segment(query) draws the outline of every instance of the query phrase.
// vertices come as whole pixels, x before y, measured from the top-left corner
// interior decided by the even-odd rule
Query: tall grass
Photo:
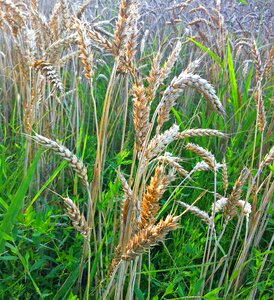
[[[51,12],[47,3],[27,0],[20,3],[4,0],[0,4],[1,49],[0,116],[0,205],[1,295],[3,299],[23,298],[73,299],[270,299],[273,282],[272,250],[273,238],[272,206],[273,188],[273,115],[271,111],[273,95],[273,42],[265,26],[268,13],[262,13],[261,32],[240,30],[231,25],[224,11],[227,5],[219,1],[204,4],[188,1],[177,5],[157,1],[153,4],[135,0],[122,0],[113,8],[107,2],[92,6],[88,1],[78,5],[65,0],[56,1]],[[232,13],[243,8],[235,4]]]

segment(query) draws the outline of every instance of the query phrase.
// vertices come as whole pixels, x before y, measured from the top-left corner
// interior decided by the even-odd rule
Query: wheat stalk
[[[222,177],[224,192],[224,194],[226,194],[228,187],[229,182],[228,181],[228,173],[226,161],[224,156],[222,163]]]

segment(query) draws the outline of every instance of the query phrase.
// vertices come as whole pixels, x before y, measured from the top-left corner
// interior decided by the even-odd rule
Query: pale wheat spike
[[[225,115],[225,111],[211,84],[202,78],[198,75],[194,75],[185,71],[183,71],[178,77],[174,77],[170,84],[165,91],[159,104],[160,108],[158,114],[158,128],[160,129],[167,120],[169,120],[169,114],[171,109],[176,103],[177,98],[182,94],[186,86],[191,87],[199,91],[213,106],[216,111],[223,116]]]
[[[87,36],[87,31],[85,26],[78,20],[76,20],[75,23],[75,28],[77,32],[77,40],[80,51],[81,51],[80,58],[84,66],[85,73],[85,77],[90,81],[93,77],[94,73],[93,68],[93,61],[94,59],[92,51],[91,52],[90,42]]]
[[[261,80],[261,77],[263,72],[263,68],[261,58],[261,56],[256,43],[255,39],[253,38],[250,44],[251,49],[251,53],[254,60],[256,72],[256,79],[257,81]]]
[[[68,48],[68,47],[73,45],[77,42],[76,37],[77,37],[77,33],[74,33],[63,38],[59,39],[53,43],[49,46],[47,48],[43,56],[44,57],[54,57],[64,49]]]
[[[133,193],[127,181],[120,171],[118,171],[118,175],[120,180],[121,186],[124,192],[124,196],[122,200],[121,211],[121,224],[123,224],[123,226],[126,226],[127,219],[130,203],[133,203]]]
[[[192,143],[188,143],[185,147],[187,150],[191,150],[192,151],[204,159],[209,166],[211,170],[215,170],[216,164],[216,160],[213,154],[207,150],[198,145]]]
[[[201,161],[196,164],[192,170],[193,174],[195,172],[206,171],[211,170],[210,166],[204,161]],[[219,163],[216,163],[216,167],[215,165],[216,170],[221,169],[223,165]]]
[[[264,68],[265,70],[265,74],[266,78],[270,77],[271,73],[272,69],[273,71],[274,54],[274,45],[272,45],[269,53],[269,56]]]
[[[98,45],[103,48],[103,49],[109,53],[113,52],[112,51],[112,45],[110,41],[99,32],[95,29],[94,28],[92,29],[88,29],[87,34],[88,32],[89,37]]]
[[[212,136],[221,137],[226,137],[226,135],[222,132],[217,130],[211,129],[187,129],[189,130],[185,130],[182,132],[178,133],[177,137],[178,139],[182,139],[192,137]]]
[[[261,86],[261,82],[259,82],[257,89],[254,95],[255,104],[258,112],[258,127],[261,133],[262,132],[263,132],[266,126],[266,116],[264,104],[263,99],[262,91]]]
[[[171,86],[176,90],[177,89],[181,90],[184,86],[188,86],[193,88],[197,90],[212,104],[214,108],[219,114],[223,116],[225,115],[225,111],[212,85],[206,80],[202,78],[198,75],[196,74],[186,73],[182,72],[179,76],[178,78],[173,78],[175,79],[171,82]]]
[[[274,162],[274,146],[272,146],[269,152],[265,157],[261,163],[260,165],[260,169],[263,169],[263,167],[271,164]]]
[[[252,212],[252,207],[250,203],[243,200],[239,200],[237,204],[238,207],[240,207],[244,215],[248,218],[249,216]]]
[[[144,142],[150,126],[149,119],[150,108],[145,94],[145,89],[142,83],[135,83],[133,86],[132,92],[133,96],[133,119],[135,131],[135,135],[136,147],[138,151],[141,151],[143,147]]]
[[[81,18],[85,12],[85,11],[90,3],[92,1],[90,0],[85,0],[87,1],[83,2],[83,4],[79,6],[77,12],[76,11],[76,16],[78,19],[82,19]]]
[[[31,137],[38,143],[43,146],[53,151],[67,161],[72,168],[82,180],[86,186],[88,183],[87,169],[84,165],[82,161],[83,160],[78,159],[71,151],[64,146],[59,144],[56,142],[50,139],[45,137],[38,134],[35,134],[35,135]]]
[[[157,53],[154,58],[153,61],[148,78],[147,77],[148,86],[146,90],[147,98],[150,103],[154,98],[156,94],[157,89],[159,85],[160,67],[161,60],[162,56],[160,52],[157,52]]]
[[[193,0],[187,0],[182,3],[174,5],[167,9],[168,10],[172,10],[176,9],[176,10],[180,9],[180,13],[190,5]]]
[[[52,64],[49,63],[43,60],[36,60],[34,63],[34,68],[37,70],[41,70],[41,71],[44,75],[50,82],[57,91],[61,93],[64,91],[64,88],[62,83],[56,71],[52,65]]]
[[[111,276],[114,270],[118,264],[121,260],[122,249],[120,245],[118,245],[115,250],[114,257],[111,262],[108,268],[108,275]]]
[[[165,220],[160,220],[157,225],[151,225],[146,228],[141,230],[127,243],[125,251],[122,255],[122,259],[127,261],[134,260],[137,256],[142,254],[151,247],[164,240],[166,236],[169,232],[178,229],[178,223],[179,217],[168,215]]]
[[[220,198],[219,200],[217,200],[215,204],[213,202],[212,206],[211,211],[212,209],[212,214],[215,214],[221,211],[223,211],[225,206],[226,206],[228,198],[224,197]]]
[[[56,40],[58,39],[59,29],[60,21],[60,17],[62,13],[62,5],[61,0],[58,0],[55,4],[52,11],[48,24],[49,27],[54,36],[55,41]]]
[[[222,177],[224,192],[224,194],[226,194],[228,187],[228,171],[226,161],[224,156],[222,163]]]
[[[239,201],[242,194],[243,187],[249,176],[250,172],[247,168],[243,168],[239,177],[235,183],[232,191],[228,198],[227,202],[224,208],[224,214],[226,221],[227,221],[231,220],[234,216],[236,212],[235,208],[237,205],[238,201]]]
[[[213,202],[211,210],[213,215],[213,211],[215,214],[220,212],[224,210],[227,204],[229,198],[223,197],[216,201],[215,205],[215,207]],[[247,202],[242,200],[238,200],[237,204],[236,202],[236,207],[239,207],[242,211],[244,215],[248,217],[251,214],[252,210],[251,204]]]
[[[121,172],[118,172],[118,175],[120,180],[121,186],[124,192],[126,197],[131,200],[132,200],[133,193],[127,181],[124,176],[123,176]]]
[[[159,209],[159,201],[168,187],[171,182],[175,179],[173,171],[168,174],[165,173],[165,169],[163,165],[156,167],[155,174],[151,178],[149,186],[147,186],[146,191],[142,199],[141,204],[141,221],[138,228],[142,229],[146,227],[155,223],[155,219]]]
[[[177,135],[179,131],[179,126],[174,124],[170,129],[161,134],[156,134],[150,142],[145,153],[146,158],[149,160],[161,153],[169,144],[175,140]]]
[[[182,46],[182,42],[180,41],[181,40],[177,41],[170,55],[166,61],[164,65],[160,71],[159,80],[161,84],[170,74],[173,68],[179,57]]]
[[[72,222],[74,228],[82,235],[83,235],[86,240],[89,240],[90,238],[90,229],[82,212],[82,215],[79,209],[76,205],[71,199],[67,197],[68,198],[63,198],[64,202],[67,212],[68,216]]]
[[[196,206],[190,205],[182,201],[177,202],[191,213],[199,218],[208,225],[212,226],[212,220],[209,216],[207,212],[203,211]]]
[[[170,166],[175,169],[175,171],[179,174],[183,176],[186,176],[190,173],[187,171],[177,162],[179,158],[178,157],[174,157],[165,153],[163,156],[161,156],[157,157],[157,160]]]
[[[138,30],[137,23],[138,25],[138,20],[140,16],[139,11],[139,6],[136,2],[131,5],[131,18],[129,18],[127,22],[128,38],[125,47],[125,51],[121,55],[119,64],[118,69],[119,72],[126,73],[130,72],[133,77],[135,78],[136,74],[135,73],[136,68],[134,64],[135,55],[137,47]]]
[[[132,0],[121,0],[120,2],[120,6],[118,18],[115,29],[114,34],[114,38],[112,46],[112,50],[115,57],[120,56],[125,50],[126,44],[128,40],[129,35],[128,35],[131,30],[128,26],[128,25],[131,21],[133,17],[133,10],[134,12],[132,5],[135,5],[136,2]]]
[[[8,0],[0,0],[0,5],[2,4],[7,10],[7,12],[12,12],[12,18],[14,18],[14,19],[19,26],[25,26],[26,17],[26,13],[23,13],[12,1]]]

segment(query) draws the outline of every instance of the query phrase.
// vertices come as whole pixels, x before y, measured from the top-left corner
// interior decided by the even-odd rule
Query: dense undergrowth
[[[177,4],[161,1],[123,1],[114,8],[108,3],[97,2],[94,6],[87,1],[82,5],[63,0],[57,1],[50,13],[47,3],[36,1],[0,1],[0,233],[0,298],[6,299],[271,299],[274,287],[273,252],[273,132],[273,37],[267,25],[268,9],[257,11],[252,22],[235,14],[239,27],[233,27],[224,3],[187,1]],[[232,13],[245,9],[243,3],[230,8]]]

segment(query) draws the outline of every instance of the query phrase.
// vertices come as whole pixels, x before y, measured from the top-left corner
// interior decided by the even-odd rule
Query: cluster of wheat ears
[[[223,120],[227,118],[226,111],[213,86],[197,73],[201,59],[194,60],[176,76],[172,75],[184,42],[179,36],[176,40],[168,57],[160,50],[153,54],[152,62],[148,75],[144,74],[140,53],[144,53],[142,39],[139,35],[141,1],[133,0],[121,0],[118,17],[112,34],[101,27],[103,22],[95,19],[87,21],[84,16],[90,0],[72,12],[66,0],[58,0],[48,21],[39,11],[38,1],[32,0],[27,4],[18,5],[9,0],[0,0],[0,27],[12,34],[14,50],[23,63],[18,64],[19,70],[17,80],[24,83],[18,101],[23,104],[23,130],[27,137],[26,156],[26,167],[33,154],[34,146],[33,141],[66,160],[80,180],[88,201],[86,214],[69,196],[62,197],[64,206],[73,226],[84,238],[82,261],[79,272],[81,277],[88,259],[88,275],[90,274],[91,252],[99,256],[103,238],[102,230],[97,228],[96,223],[102,221],[103,215],[96,207],[102,196],[105,162],[110,141],[109,132],[113,110],[113,103],[119,79],[123,85],[121,94],[123,99],[124,123],[121,135],[121,150],[123,147],[128,128],[126,124],[133,114],[134,136],[134,146],[131,172],[126,176],[119,167],[117,174],[123,193],[123,197],[119,204],[120,208],[118,244],[110,258],[107,275],[101,270],[105,268],[101,256],[95,279],[96,295],[100,298],[105,298],[114,293],[116,299],[122,299],[126,293],[128,299],[133,299],[134,288],[142,262],[142,254],[149,253],[151,248],[166,238],[168,233],[178,228],[183,214],[190,212],[203,221],[208,227],[208,242],[206,246],[201,276],[212,284],[214,275],[207,278],[208,265],[215,259],[219,243],[227,225],[236,215],[246,218],[246,248],[237,264],[238,268],[245,258],[251,244],[250,240],[258,231],[260,215],[269,204],[273,184],[265,194],[258,210],[256,206],[256,195],[261,188],[259,181],[260,175],[265,167],[273,163],[274,155],[274,148],[262,159],[255,175],[244,166],[230,193],[228,193],[228,178],[226,161],[218,162],[214,154],[199,145],[184,142],[193,137],[213,137],[227,140],[230,136],[216,129],[192,129],[180,130],[180,126],[172,123],[171,112],[177,101],[187,90],[191,89],[199,94],[206,100],[210,110],[214,110]],[[67,91],[66,84],[59,74],[63,67],[70,65],[75,57],[80,59],[88,87],[90,102],[94,112],[94,123],[97,142],[95,162],[92,170],[87,167],[84,162],[65,146],[53,138],[52,130],[55,121],[62,123],[62,118],[70,117],[70,104],[68,100],[73,91]],[[193,173],[208,171],[214,173],[214,190],[212,194],[212,208],[210,214],[194,205],[204,194],[191,205],[181,201],[174,203],[172,211],[164,218],[159,219],[163,195],[175,180],[181,177],[180,184],[172,187],[172,193],[168,201],[172,202],[172,196],[187,182],[191,184]],[[273,60],[273,47],[269,59],[263,66],[255,41],[251,38],[242,38],[235,48],[248,47],[255,62],[257,84],[254,93],[254,97],[257,110],[257,126],[262,133],[266,127],[266,115],[263,102],[262,89],[263,78],[270,73],[271,65],[269,61]],[[108,81],[102,108],[94,94],[94,75],[98,66],[103,64],[97,54],[98,50],[112,61],[112,70]],[[198,19],[191,22],[189,27],[201,22],[215,29],[219,45],[224,46],[227,36],[220,10],[220,1],[217,1],[216,8],[210,13],[212,20]],[[182,159],[165,150],[172,143],[178,143],[201,158],[189,172],[184,168]],[[224,223],[222,232],[217,232],[215,224],[215,214],[222,212]],[[221,169],[223,185],[223,195],[218,194],[216,182]],[[187,1],[172,9],[184,10],[192,1]],[[191,9],[191,13],[208,11],[204,6]],[[185,208],[183,213],[174,215],[179,205]],[[248,227],[251,213],[254,214],[252,228]],[[88,299],[91,284],[88,280],[86,295]],[[243,187],[248,184],[247,194],[243,197]],[[129,98],[132,102],[132,115],[129,109]],[[253,204],[249,203],[250,194],[254,197]],[[263,184],[269,187],[271,179]],[[219,266],[214,265],[213,274]],[[92,174],[92,180],[88,179],[88,174]],[[125,286],[126,281],[128,287],[125,293]],[[100,118],[97,112],[100,107]],[[215,246],[210,245],[215,240]]]

